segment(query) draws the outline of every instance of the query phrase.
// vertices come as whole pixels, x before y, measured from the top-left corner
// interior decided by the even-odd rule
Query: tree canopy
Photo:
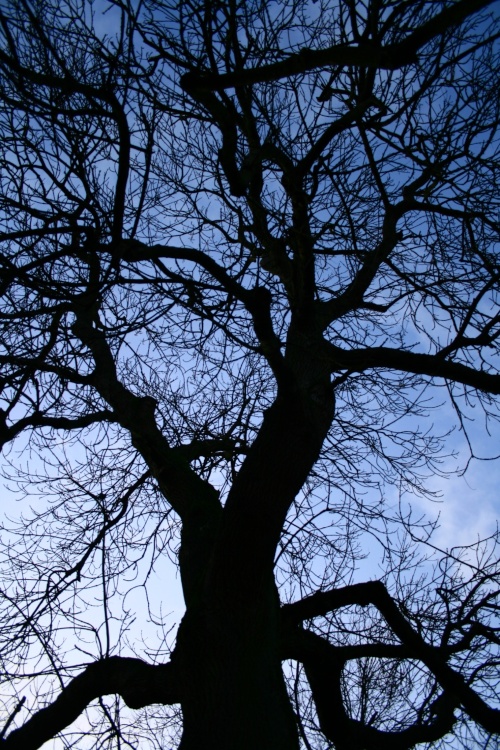
[[[449,404],[465,437],[472,407],[484,416],[484,430],[499,416],[500,373],[499,138],[500,109],[499,8],[486,0],[129,0],[8,0],[0,3],[0,436],[9,491],[21,492],[21,515],[2,527],[0,648],[5,708],[0,748],[33,750],[54,739],[54,747],[246,750],[405,750],[413,747],[496,748],[500,733],[498,535],[440,552],[432,540],[436,522],[411,506],[442,467],[447,444],[432,409]],[[186,610],[177,632],[170,632],[167,559],[179,569]]]

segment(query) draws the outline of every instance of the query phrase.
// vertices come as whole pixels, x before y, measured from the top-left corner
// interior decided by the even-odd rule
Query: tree
[[[482,408],[487,422],[498,417],[500,327],[498,22],[486,0],[290,0],[280,3],[245,0],[114,0],[105,16],[87,0],[9,0],[1,8],[1,288],[2,438],[9,476],[23,491],[45,496],[4,532],[1,645],[7,709],[1,740],[5,750],[39,748],[88,711],[78,747],[159,747],[279,750],[326,748],[496,747],[500,726],[498,679],[498,567],[495,537],[441,554],[432,547],[433,522],[417,517],[406,503],[407,494],[424,492],[427,479],[441,470],[442,436],[430,428],[429,411],[448,397],[466,434],[470,407]],[[130,645],[130,588],[142,587],[161,628],[159,586],[150,580],[166,555],[178,563],[186,607],[174,644]]]

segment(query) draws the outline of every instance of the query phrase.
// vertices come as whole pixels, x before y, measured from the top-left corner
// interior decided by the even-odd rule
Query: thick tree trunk
[[[229,612],[224,619],[187,614],[180,629],[175,657],[180,669],[182,684],[183,735],[179,750],[200,750],[207,747],[216,750],[297,750],[298,744],[296,721],[288,698],[281,667],[277,612],[263,612],[269,607],[249,608],[248,612]]]
[[[297,750],[299,745],[296,721],[287,693],[281,666],[282,646],[280,642],[280,606],[273,575],[274,556],[288,509],[305,481],[319,453],[333,416],[333,400],[328,372],[324,370],[322,360],[314,360],[314,352],[299,350],[294,374],[290,369],[289,382],[283,386],[275,402],[266,413],[260,430],[236,478],[223,510],[208,563],[200,572],[202,581],[181,625],[174,657],[182,684],[181,688],[184,729],[180,750]],[[186,536],[181,564],[185,568],[188,564],[190,539]]]

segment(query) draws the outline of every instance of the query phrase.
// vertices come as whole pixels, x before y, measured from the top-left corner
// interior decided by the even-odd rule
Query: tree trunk
[[[287,693],[282,672],[278,622],[278,607],[255,606],[249,601],[247,612],[229,610],[222,619],[212,611],[198,615],[188,611],[181,625],[174,659],[178,665],[182,688],[183,734],[179,750],[200,750],[207,747],[216,750],[297,750],[298,742],[296,722]]]
[[[321,361],[314,361],[313,352],[301,350],[296,358],[298,375],[290,374],[290,382],[265,414],[263,424],[234,482],[224,507],[209,560],[200,572],[199,594],[192,598],[180,628],[174,657],[182,685],[181,689],[184,729],[180,750],[200,750],[208,747],[217,750],[297,750],[299,745],[296,721],[286,689],[281,664],[283,651],[280,641],[280,605],[273,574],[274,556],[288,508],[303,485],[318,455],[333,415],[333,401],[328,373],[323,372]],[[189,561],[189,540],[186,535],[184,560]]]

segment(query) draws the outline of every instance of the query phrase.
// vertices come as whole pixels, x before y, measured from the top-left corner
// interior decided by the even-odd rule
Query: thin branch
[[[9,728],[16,716],[22,708],[26,700],[26,696],[23,696],[18,702],[13,710],[9,716],[0,734],[0,740],[4,740],[3,739]]]

